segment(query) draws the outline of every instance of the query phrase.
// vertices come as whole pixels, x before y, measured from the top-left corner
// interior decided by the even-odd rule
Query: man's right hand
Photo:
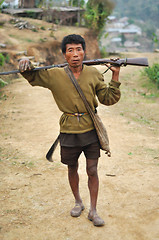
[[[24,71],[33,69],[33,66],[32,68],[31,63],[29,59],[28,58],[24,58],[20,60],[19,63],[19,70],[20,72],[24,72]]]

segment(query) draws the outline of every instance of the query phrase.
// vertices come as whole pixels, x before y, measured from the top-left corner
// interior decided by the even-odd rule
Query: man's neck
[[[69,65],[70,70],[71,70],[77,80],[78,76],[79,77],[82,71],[83,67],[83,65],[81,65],[77,67],[72,67]]]
[[[73,73],[81,73],[82,69],[83,69],[83,65],[81,65],[77,67],[73,67],[69,65],[69,67]]]

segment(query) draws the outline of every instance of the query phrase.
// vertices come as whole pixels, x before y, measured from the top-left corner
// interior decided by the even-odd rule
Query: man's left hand
[[[120,67],[116,65],[110,66],[113,64],[104,64],[108,67],[109,67],[112,72],[112,80],[117,81],[119,80],[119,77]],[[119,58],[112,58],[109,60],[114,61],[115,64],[115,61],[119,60]]]

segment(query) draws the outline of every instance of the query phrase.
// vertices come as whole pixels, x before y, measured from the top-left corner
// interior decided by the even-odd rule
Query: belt
[[[86,113],[63,113],[68,116],[73,116],[77,117],[77,118],[79,122],[79,117],[86,115],[88,115],[87,111]]]

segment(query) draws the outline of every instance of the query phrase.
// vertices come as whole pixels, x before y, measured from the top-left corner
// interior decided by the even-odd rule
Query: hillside
[[[77,33],[75,34],[80,34],[86,39],[87,43],[87,58],[92,59],[96,57],[100,57],[100,54],[97,40],[87,28],[79,28],[75,27],[59,26],[43,21],[35,19],[23,18],[18,18],[14,19],[9,15],[4,14],[0,14],[0,33],[1,37],[0,40],[0,44],[4,44],[7,46],[4,48],[0,48],[0,52],[6,54],[8,53],[10,57],[10,61],[13,66],[16,67],[18,62],[17,60],[27,54],[29,56],[34,56],[33,61],[42,65],[62,63],[65,62],[60,48],[61,41],[65,35],[70,34]],[[14,25],[24,25],[25,22],[31,29],[26,28],[20,29]]]
[[[0,214],[0,239],[7,240],[95,240],[159,240],[159,200],[158,196],[159,192],[159,117],[158,113],[159,99],[159,92],[141,75],[142,67],[128,66],[121,68],[120,78],[121,84],[121,99],[116,105],[107,107],[99,104],[98,111],[108,132],[112,155],[109,159],[102,150],[99,164],[99,173],[100,187],[98,205],[98,212],[107,224],[101,228],[95,228],[87,218],[89,207],[89,194],[87,186],[87,180],[85,158],[82,154],[79,161],[80,190],[83,201],[85,205],[85,209],[79,218],[71,218],[70,212],[74,202],[67,178],[67,167],[61,164],[59,146],[55,151],[53,163],[48,162],[44,156],[59,133],[59,118],[61,114],[56,105],[49,90],[38,87],[31,87],[21,75],[11,76],[9,84],[0,90],[0,201],[1,205]],[[87,36],[87,29],[60,27],[54,32],[55,39],[50,36],[50,31],[46,29],[51,26],[43,22],[28,20],[39,27],[45,26],[46,30],[39,29],[37,33],[27,29],[21,30],[15,28],[7,21],[4,28],[0,28],[1,41],[8,46],[4,50],[16,57],[12,67],[16,67],[18,57],[16,53],[27,50],[28,55],[35,55],[35,62],[40,59],[45,60],[49,54],[55,58],[50,61],[64,62],[57,45],[65,34],[76,32],[86,37],[88,58],[98,57],[98,48],[96,40]],[[147,57],[150,65],[155,62],[159,62],[159,53],[130,53],[120,53],[121,57]],[[109,70],[105,75],[105,81],[108,85],[112,75]],[[104,72],[105,66],[98,66],[99,72]],[[8,69],[8,65],[1,70]],[[46,38],[44,42],[39,40]],[[5,19],[10,17],[5,15]],[[55,45],[52,49],[53,41]]]
[[[136,20],[141,20],[145,23],[150,23],[157,28],[158,28],[159,16],[159,2],[155,0],[137,0],[134,5],[134,1],[130,0],[124,1],[126,0],[113,0],[116,4],[114,11],[116,15],[117,13],[118,17],[124,17],[126,16],[132,19]]]

